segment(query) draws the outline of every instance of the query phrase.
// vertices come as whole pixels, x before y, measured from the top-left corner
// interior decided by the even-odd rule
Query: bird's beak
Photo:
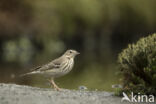
[[[75,54],[79,55],[81,53],[78,52]]]

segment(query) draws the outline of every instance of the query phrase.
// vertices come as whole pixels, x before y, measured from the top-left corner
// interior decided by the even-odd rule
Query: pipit
[[[60,77],[64,75],[65,75],[71,71],[74,65],[74,61],[75,55],[76,57],[79,53],[80,55],[80,53],[74,50],[67,50],[62,56],[42,66],[39,66],[34,69],[31,72],[21,75],[22,76],[36,74],[40,74],[44,75],[49,76],[52,78],[49,80],[51,84],[54,88],[54,89],[59,90],[61,89],[55,84],[54,79],[58,77]]]

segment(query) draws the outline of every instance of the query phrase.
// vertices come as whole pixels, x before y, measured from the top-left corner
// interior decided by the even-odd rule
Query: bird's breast
[[[74,60],[73,59],[69,59],[65,64],[62,70],[64,73],[67,73],[72,70],[74,64]]]
[[[59,77],[65,75],[71,71],[74,65],[74,60],[73,59],[69,59],[69,60],[63,62],[60,68],[61,69],[57,69],[57,72],[54,73],[54,72],[50,74],[54,77]]]

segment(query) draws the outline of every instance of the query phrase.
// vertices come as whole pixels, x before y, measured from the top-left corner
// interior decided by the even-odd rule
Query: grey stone
[[[88,91],[70,90],[64,89],[61,91],[56,91],[52,89],[40,88],[26,86],[13,84],[2,84],[1,82],[0,87],[0,104],[129,104],[128,102],[123,102],[121,103],[121,98],[119,97],[113,96],[113,93],[109,92],[101,91]]]

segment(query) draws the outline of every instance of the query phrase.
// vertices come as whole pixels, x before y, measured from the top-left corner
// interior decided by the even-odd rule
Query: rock
[[[0,104],[122,104],[121,103],[121,98],[119,97],[113,96],[113,93],[107,92],[101,91],[103,92],[97,91],[86,91],[70,90],[64,89],[61,91],[56,91],[52,89],[39,88],[26,86],[19,85],[13,84],[0,84]],[[130,104],[124,102],[123,104]]]
[[[80,90],[85,90],[89,89],[85,86],[82,85],[77,88]]]

